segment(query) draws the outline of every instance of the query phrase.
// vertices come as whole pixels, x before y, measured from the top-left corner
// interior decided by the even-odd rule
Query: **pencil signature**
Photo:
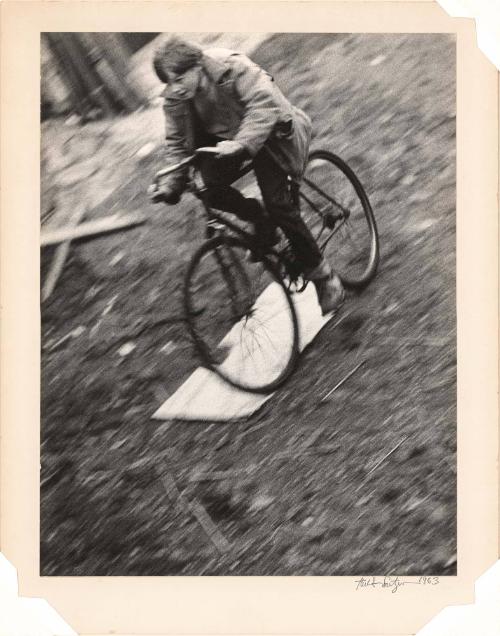
[[[439,584],[439,576],[422,576],[418,577],[414,580],[409,580],[401,578],[398,576],[387,576],[379,577],[375,576],[363,577],[363,576],[355,581],[357,591],[361,589],[371,589],[380,588],[388,590],[395,594],[401,587],[408,585],[434,586]]]

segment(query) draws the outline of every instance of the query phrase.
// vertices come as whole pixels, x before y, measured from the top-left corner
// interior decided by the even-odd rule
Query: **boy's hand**
[[[165,184],[158,184],[154,183],[148,187],[148,195],[150,199],[153,203],[160,203],[162,202],[171,205],[178,203],[180,199],[180,194],[178,191],[174,190]]]
[[[235,156],[239,154],[242,154],[245,150],[244,146],[238,142],[231,140],[225,140],[217,143],[216,146],[217,150],[219,151],[217,157],[228,157]]]

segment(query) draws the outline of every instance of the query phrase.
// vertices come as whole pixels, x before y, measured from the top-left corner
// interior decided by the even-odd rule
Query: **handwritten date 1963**
[[[389,576],[379,577],[375,576],[363,577],[355,580],[356,590],[363,589],[369,589],[380,588],[388,590],[395,594],[401,587],[408,585],[434,586],[439,584],[439,576],[421,576],[413,580],[407,580],[403,579],[398,576]]]

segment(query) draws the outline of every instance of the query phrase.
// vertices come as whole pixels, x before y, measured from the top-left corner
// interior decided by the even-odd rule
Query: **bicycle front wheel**
[[[233,386],[252,392],[261,393],[270,392],[282,384],[293,370],[298,354],[298,327],[296,314],[291,297],[273,263],[259,255],[252,255],[252,248],[244,241],[238,238],[220,235],[204,243],[194,255],[186,274],[184,299],[187,322],[197,350],[204,364]]]
[[[375,218],[366,192],[352,169],[339,157],[329,152],[319,150],[311,153],[308,162],[299,194],[301,201],[301,214],[317,242],[324,256],[338,274],[346,287],[353,289],[361,289],[372,280],[376,272],[379,259],[379,242]]]

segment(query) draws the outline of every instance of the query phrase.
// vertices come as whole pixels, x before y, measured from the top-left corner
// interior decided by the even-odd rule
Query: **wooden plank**
[[[169,498],[182,511],[190,512],[196,519],[209,538],[220,553],[224,554],[230,551],[231,546],[223,534],[215,524],[202,505],[196,499],[190,500],[182,493],[179,490],[172,475],[167,472],[162,478],[162,482]]]
[[[69,251],[71,240],[70,238],[59,245],[54,256],[41,293],[41,299],[43,303],[49,298],[53,291],[60,275],[64,267]],[[82,205],[77,205],[70,219],[70,227],[67,229],[76,229],[80,221],[86,213],[86,206]]]
[[[190,503],[191,511],[205,532],[219,552],[222,554],[228,553],[232,547],[226,538],[212,520],[202,505],[194,498]]]
[[[145,223],[146,217],[140,214],[134,214],[124,215],[116,214],[110,216],[80,224],[76,227],[67,227],[48,230],[41,233],[41,245],[42,247],[80,238],[111,232]]]

